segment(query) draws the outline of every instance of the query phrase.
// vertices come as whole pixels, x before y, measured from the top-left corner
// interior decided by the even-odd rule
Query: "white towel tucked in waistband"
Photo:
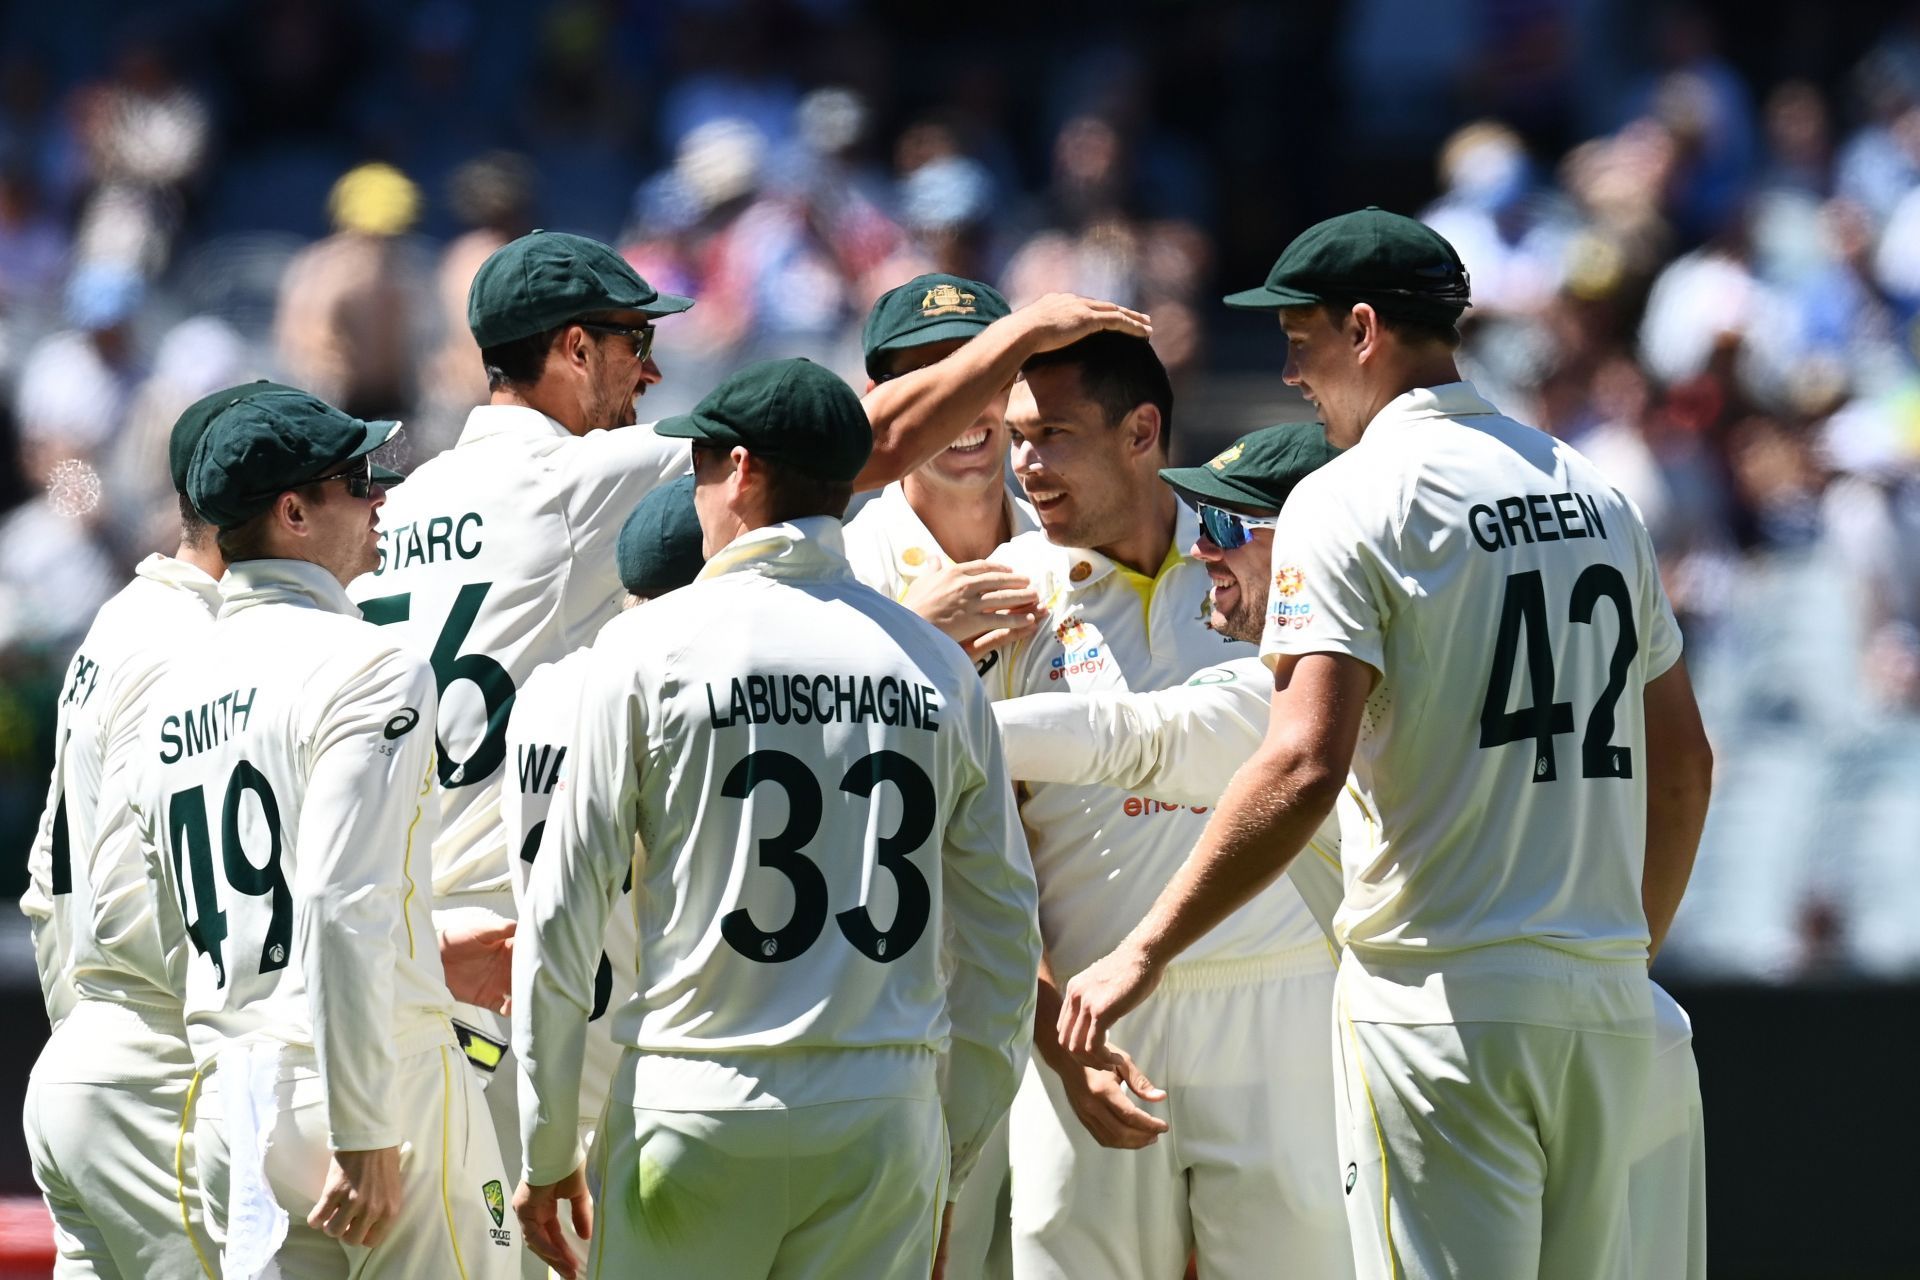
[[[282,1280],[275,1257],[288,1232],[289,1214],[274,1198],[264,1167],[266,1149],[278,1117],[277,1091],[280,1053],[279,1045],[254,1043],[234,1045],[221,1053],[216,1064],[220,1076],[231,1167],[226,1241],[221,1266],[226,1280]]]

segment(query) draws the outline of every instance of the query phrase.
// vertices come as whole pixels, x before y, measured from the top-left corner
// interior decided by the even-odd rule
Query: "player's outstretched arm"
[[[1029,637],[1047,614],[1029,580],[998,563],[984,560],[945,565],[913,582],[900,602],[967,649],[969,658],[978,660],[990,652]]]
[[[573,1252],[560,1226],[560,1206],[563,1202],[569,1205],[575,1232],[583,1242],[592,1238],[594,1213],[583,1164],[557,1183],[537,1186],[522,1181],[515,1192],[513,1206],[529,1248],[565,1280],[575,1280],[581,1274],[582,1262]]]
[[[945,449],[973,424],[988,401],[1012,383],[1025,362],[1035,354],[1064,346],[1096,332],[1109,329],[1144,337],[1152,335],[1149,316],[1110,302],[1067,294],[1049,294],[994,322],[947,358],[876,386],[864,400],[874,432],[874,450],[855,482],[856,491],[880,488],[906,475]]]
[[[1646,731],[1647,831],[1642,896],[1650,933],[1649,959],[1657,954],[1673,921],[1689,880],[1707,812],[1712,780],[1712,755],[1683,660],[1647,684],[1643,697]]]
[[[633,854],[639,783],[635,744],[643,734],[636,673],[617,653],[606,661],[588,657],[575,729],[567,750],[570,785],[555,801],[539,857],[530,871],[513,958],[514,1047],[519,1059],[518,1098],[524,1157],[523,1181],[534,1190],[562,1184],[583,1165],[585,1154],[578,1137],[580,1075],[594,984],[607,922]],[[547,1254],[530,1226],[527,1241],[539,1256],[568,1275],[559,1258]]]
[[[1030,857],[983,689],[968,674],[959,703],[941,730],[968,734],[970,772],[946,826],[939,868],[949,975],[947,983],[951,1046],[941,1088],[952,1156],[949,1198],[956,1196],[982,1145],[1011,1104],[1029,1055],[1041,945],[1038,918],[1038,892]]]
[[[1090,1066],[1112,1066],[1114,1059],[1104,1040],[1113,1023],[1145,999],[1173,959],[1279,875],[1320,828],[1344,783],[1375,671],[1364,663],[1345,655],[1318,653],[1299,657],[1279,656],[1274,669],[1275,690],[1267,733],[1258,751],[1235,774],[1197,846],[1142,920],[1119,947],[1071,980],[1063,999],[1057,1034],[1065,1051]]]

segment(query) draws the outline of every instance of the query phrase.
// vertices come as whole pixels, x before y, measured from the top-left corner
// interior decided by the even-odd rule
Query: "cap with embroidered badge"
[[[704,565],[703,538],[693,498],[694,478],[687,474],[650,492],[638,503],[623,524],[616,543],[616,560],[622,584],[630,594],[652,598],[692,582]]]
[[[168,454],[170,471],[176,492],[187,493],[187,472],[195,449],[213,418],[229,406],[251,396],[268,392],[298,392],[298,388],[262,379],[253,382],[222,388],[200,398],[180,413],[170,433]]]
[[[876,381],[888,371],[886,357],[895,352],[943,341],[968,339],[993,322],[1010,314],[1011,309],[1002,294],[983,282],[943,273],[928,273],[915,278],[881,295],[870,311],[863,330],[862,341],[866,371]]]
[[[1470,305],[1470,282],[1465,266],[1451,244],[1420,221],[1373,206],[1322,221],[1299,234],[1275,261],[1264,285],[1225,296],[1226,306],[1244,309],[1274,309],[1321,304],[1331,298],[1369,302],[1387,312],[1450,322]]]
[[[613,247],[587,237],[538,229],[499,248],[479,267],[468,293],[468,322],[476,342],[483,350],[550,330],[593,313],[632,311],[655,317],[681,312],[695,304],[692,299],[655,290]]]
[[[860,399],[842,378],[808,359],[797,357],[753,363],[726,378],[688,413],[665,419],[654,425],[656,435],[693,440],[723,449],[739,446],[817,478],[839,481],[854,480],[866,463],[872,451],[872,428]]]
[[[1242,437],[1201,467],[1163,468],[1158,475],[1190,504],[1231,504],[1264,512],[1278,512],[1299,481],[1342,452],[1328,443],[1319,423],[1294,423],[1263,428]]]
[[[401,427],[397,421],[363,421],[306,392],[288,389],[258,392],[227,403],[209,421],[187,467],[187,493],[195,509],[218,528],[234,528],[268,509],[280,493],[334,473],[342,464],[372,452],[391,439]],[[369,463],[372,481],[385,486],[400,483],[401,475]]]

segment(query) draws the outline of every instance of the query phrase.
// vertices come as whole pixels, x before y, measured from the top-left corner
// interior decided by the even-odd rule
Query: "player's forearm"
[[[1650,739],[1648,754],[1647,842],[1641,895],[1650,933],[1649,958],[1656,956],[1666,937],[1688,885],[1708,808],[1711,786],[1711,753],[1703,745],[1674,759],[1667,758],[1671,753],[1657,750]]]
[[[874,435],[873,453],[855,481],[856,491],[874,490],[901,478],[941,452],[970,427],[990,399],[1013,382],[1024,362],[1037,350],[1034,336],[1018,312],[993,323],[947,358],[876,386],[864,399]]]
[[[554,1184],[578,1167],[585,1155],[579,1139],[579,1092],[589,1009],[578,1006],[571,993],[548,981],[530,963],[522,980],[521,952],[516,951],[513,1038],[519,1065],[516,1093],[523,1155],[522,1177],[533,1186]]]
[[[395,1145],[400,1139],[400,1127],[393,1109],[396,951],[389,940],[399,926],[399,895],[356,887],[301,886],[304,903],[296,912],[298,946],[305,969],[315,1050],[327,1107],[330,1146],[335,1150],[370,1150]]]
[[[1265,754],[1254,756],[1233,777],[1196,847],[1127,940],[1156,968],[1162,968],[1277,878],[1312,837],[1331,810],[1340,781],[1308,761],[1286,762]]]

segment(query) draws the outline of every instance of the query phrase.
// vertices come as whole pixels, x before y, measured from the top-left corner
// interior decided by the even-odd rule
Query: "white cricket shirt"
[[[396,1062],[412,1053],[452,1040],[447,992],[430,911],[433,676],[425,661],[396,647],[392,633],[365,623],[329,572],[305,561],[261,560],[233,565],[221,581],[222,611],[204,635],[178,655],[153,689],[139,743],[141,806],[148,860],[169,899],[173,928],[184,926],[185,1013],[189,1043],[203,1069],[239,1042],[278,1042],[287,1066],[316,1068],[328,1107],[331,1146],[338,1150],[378,1149],[399,1142],[400,1127],[391,1107]]]
[[[846,552],[856,578],[895,601],[902,600],[916,580],[940,568],[951,560],[908,501],[902,482],[887,484],[844,528]],[[1011,538],[1041,528],[1031,504],[1005,491],[1005,504]]]
[[[539,666],[519,691],[507,732],[510,777],[502,795],[502,813],[510,846],[515,852],[512,867],[514,898],[524,912],[530,873],[540,849],[554,799],[567,776],[566,757],[576,720],[588,652],[580,650],[555,663]],[[637,908],[630,873],[622,882],[622,896],[609,915],[596,972],[581,1071],[579,1121],[583,1133],[597,1123],[624,1049],[613,1037],[608,1011],[631,998],[639,954]]]
[[[1201,668],[1253,654],[1253,646],[1224,637],[1207,626],[1211,585],[1204,564],[1184,552],[1197,538],[1197,517],[1181,503],[1170,550],[1154,579],[1131,571],[1095,551],[1057,546],[1042,533],[1026,534],[997,551],[994,558],[1030,578],[1050,612],[1047,627],[1012,648],[984,680],[997,699],[1036,694],[1148,691],[1182,684]],[[1040,783],[1025,787],[1021,809],[1040,886],[1042,926],[1054,972],[1062,981],[1110,951],[1145,914],[1195,845],[1209,816],[1204,808],[1163,804],[1150,794],[1114,786]],[[1291,885],[1273,884],[1186,952],[1177,963],[1261,956],[1319,942],[1320,933]]]
[[[505,733],[516,691],[536,667],[584,646],[618,609],[622,591],[614,555],[619,529],[640,499],[657,486],[687,471],[691,459],[687,442],[656,437],[649,425],[572,436],[561,424],[528,407],[486,405],[473,409],[456,446],[429,460],[389,492],[380,514],[381,565],[352,583],[348,592],[369,621],[391,627],[399,644],[430,661],[442,707],[437,727],[440,830],[433,849],[435,895],[508,890],[510,855],[498,811],[507,765]]]
[[[1100,784],[1152,797],[1164,807],[1187,806],[1202,814],[1216,804],[1233,774],[1252,756],[1267,733],[1273,680],[1260,659],[1249,657],[1203,669],[1182,685],[1157,691],[1024,696],[994,704],[1010,775],[1018,782]],[[1339,815],[1335,811],[1288,866],[1287,877],[1322,933],[1331,937],[1332,917],[1343,896],[1339,855]]]
[[[583,1041],[606,924],[637,851],[640,953],[634,995],[612,1013],[614,1039],[642,1054],[620,1068],[644,1106],[700,1110],[782,1106],[878,1096],[933,1096],[936,1054],[956,1185],[1013,1096],[1028,1053],[1039,949],[1034,882],[985,693],[964,653],[929,624],[855,580],[843,555],[839,520],[815,517],[745,533],[713,558],[695,583],[624,613],[604,629],[588,655],[564,782],[533,868],[515,952],[515,1047],[520,1057],[522,1129],[531,1181],[549,1183],[578,1166],[577,1107]]]
[[[57,714],[55,763],[48,800],[29,858],[30,884],[20,904],[32,922],[50,1021],[56,1026],[82,1001],[88,1029],[72,1046],[85,1051],[91,1061],[68,1061],[64,1067],[138,1075],[190,1063],[180,1021],[181,1001],[169,978],[154,896],[125,791],[149,695],[170,654],[210,628],[219,600],[216,581],[189,563],[156,553],[138,564],[132,581],[102,606],[67,668]],[[145,1012],[137,1018],[124,1016],[131,1005]]]
[[[1407,392],[1380,411],[1358,444],[1301,482],[1281,515],[1263,656],[1342,652],[1379,671],[1352,763],[1351,824],[1342,827],[1347,896],[1336,918],[1336,934],[1363,966],[1446,967],[1450,982],[1410,981],[1369,1015],[1388,1021],[1510,1014],[1518,1021],[1550,1020],[1508,976],[1541,968],[1543,948],[1565,960],[1644,962],[1648,937],[1639,894],[1645,847],[1644,685],[1676,662],[1682,644],[1638,513],[1580,454],[1551,436],[1501,416],[1465,382]],[[1470,1012],[1462,1007],[1472,972],[1486,975]],[[1515,941],[1537,946],[1484,950]]]

